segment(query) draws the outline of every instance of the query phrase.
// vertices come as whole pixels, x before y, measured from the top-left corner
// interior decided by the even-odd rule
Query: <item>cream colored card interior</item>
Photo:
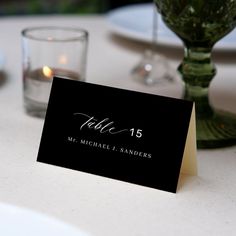
[[[181,169],[180,173],[184,174],[193,175],[197,175],[197,161],[196,157],[197,153],[196,138],[196,126],[195,111],[195,107],[193,104],[193,107],[189,125],[189,128],[187,136],[185,148],[183,157]]]

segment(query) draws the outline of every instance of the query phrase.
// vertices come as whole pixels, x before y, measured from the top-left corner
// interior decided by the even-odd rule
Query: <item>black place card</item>
[[[98,175],[171,192],[176,192],[180,171],[184,168],[186,173],[196,174],[196,144],[195,123],[194,104],[188,101],[121,89],[105,86],[59,78],[54,78],[42,135],[37,161]]]

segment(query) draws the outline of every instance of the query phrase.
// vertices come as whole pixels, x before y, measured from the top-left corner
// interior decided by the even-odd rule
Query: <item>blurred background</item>
[[[152,2],[151,0],[121,0],[117,1],[111,0],[0,0],[0,16],[9,15],[14,15],[37,14],[78,14],[101,13],[105,13],[112,9],[126,5],[139,3],[143,3]]]

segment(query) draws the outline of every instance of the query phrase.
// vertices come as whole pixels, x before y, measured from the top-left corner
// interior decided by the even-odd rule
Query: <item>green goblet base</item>
[[[231,146],[236,144],[236,115],[229,114],[221,112],[216,112],[218,113],[213,113],[211,117],[203,118],[197,118],[196,122],[197,132],[197,147],[202,149],[207,148],[219,148],[224,147]]]

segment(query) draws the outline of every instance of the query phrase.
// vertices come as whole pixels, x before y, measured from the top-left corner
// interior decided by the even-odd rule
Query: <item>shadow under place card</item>
[[[196,141],[194,104],[189,101],[133,91],[54,77],[42,134],[37,161],[85,172],[131,183],[176,193],[180,172],[195,175],[197,171],[196,166]]]

